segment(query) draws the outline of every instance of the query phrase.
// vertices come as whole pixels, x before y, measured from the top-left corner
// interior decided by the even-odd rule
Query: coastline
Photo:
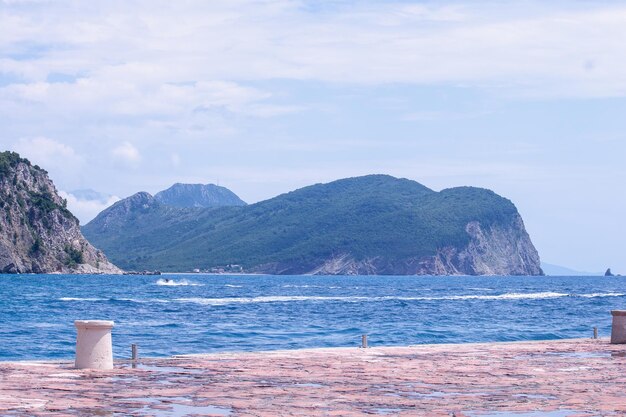
[[[245,350],[229,350],[171,355],[167,356],[141,356],[140,360],[158,361],[162,360],[192,358],[200,358],[218,356],[230,356],[257,355],[268,356],[277,355],[327,353],[334,353],[364,349],[356,344],[351,346],[317,347],[311,347],[291,349]],[[537,340],[497,341],[446,343],[433,343],[398,345],[369,345],[366,350],[376,349],[385,350],[433,347],[448,348],[452,349],[462,347],[477,347],[497,345],[517,345],[529,343],[537,345],[546,344],[557,345],[561,343],[571,343],[587,341],[596,341],[609,342],[610,337],[599,337],[598,339],[588,338],[572,338]],[[26,365],[31,364],[35,365],[56,364],[62,365],[73,363],[74,357],[65,358],[6,360],[0,359],[0,367],[4,364],[21,364]],[[115,366],[131,363],[131,358],[114,357]]]
[[[26,412],[32,416],[109,414],[166,416],[183,415],[254,416],[305,415],[373,415],[473,417],[484,416],[617,416],[626,413],[622,387],[626,384],[626,345],[610,345],[607,339],[564,339],[566,340],[422,345],[361,348],[352,347],[181,355],[165,358],[140,358],[135,369],[130,360],[118,360],[112,371],[75,370],[71,361],[0,362],[0,412]]]
[[[312,347],[289,349],[245,350],[222,350],[209,352],[185,353],[166,356],[141,356],[140,361],[157,361],[188,358],[229,357],[251,355],[270,356],[283,355],[330,354],[352,351],[356,349],[360,351],[364,349],[356,344],[349,346],[317,347]],[[542,344],[558,345],[560,343],[572,343],[588,341],[601,341],[609,343],[610,337],[599,337],[598,339],[588,338],[573,338],[542,340],[491,341],[481,342],[435,343],[420,343],[405,345],[369,345],[366,350],[376,349],[383,350],[420,348],[430,347],[455,349],[456,348],[468,348],[493,347],[493,345],[518,345],[528,343],[540,346]],[[65,358],[4,360],[0,358],[0,366],[16,364],[29,365],[71,365],[74,361],[74,357]],[[113,363],[122,366],[133,361],[129,358],[113,357]]]
[[[68,272],[55,271],[44,273],[34,273],[30,272],[20,273],[0,273],[0,276],[40,275],[69,275],[80,276],[78,275],[93,276],[103,275],[110,276],[117,276],[121,275],[128,276],[162,276],[166,275],[187,276],[280,276],[307,277],[350,277],[354,276],[369,277],[413,277],[417,278],[428,277],[444,278],[449,277],[486,278],[500,277],[509,275],[489,274],[474,275],[462,274],[443,274],[439,275],[419,274],[379,274],[363,275],[341,274],[314,274],[310,273],[296,274],[280,274],[245,272],[226,272],[222,273],[216,272],[174,272],[160,271],[160,274],[124,273],[129,271],[118,273],[112,273],[96,272],[92,273],[78,272]],[[584,275],[532,275],[510,275],[510,277],[562,278],[571,278],[575,279],[582,278],[621,278],[625,276],[621,275],[616,275],[608,277],[596,274]]]

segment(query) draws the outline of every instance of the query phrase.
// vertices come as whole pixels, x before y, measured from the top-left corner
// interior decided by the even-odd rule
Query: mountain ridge
[[[368,175],[308,186],[248,206],[205,208],[175,208],[158,206],[145,215],[134,214],[119,218],[119,228],[103,231],[103,219],[110,215],[107,209],[83,228],[85,235],[108,253],[110,257],[129,269],[158,269],[166,271],[188,271],[232,264],[242,265],[247,272],[283,274],[395,274],[540,275],[539,256],[524,228],[523,222],[513,203],[489,190],[472,187],[456,187],[436,192],[412,180],[395,178],[387,175]]]

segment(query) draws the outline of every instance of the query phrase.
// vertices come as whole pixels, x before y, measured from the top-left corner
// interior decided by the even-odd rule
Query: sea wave
[[[304,285],[300,285],[289,284],[285,285],[282,285],[281,288],[311,288],[332,289],[340,289],[344,287],[338,286],[333,286],[313,285],[306,284]],[[352,288],[358,289],[358,287],[354,287]]]
[[[62,297],[57,300],[62,301],[84,301],[88,302],[101,301],[105,301],[108,299],[89,297],[90,298],[72,297]]]
[[[326,288],[325,286],[313,285],[307,284],[301,285],[289,284],[285,284],[287,285],[282,285],[281,288]]]
[[[169,303],[170,301],[171,300],[161,299],[157,299],[151,298],[147,299],[127,298],[112,298],[107,300],[107,301],[116,302],[126,302],[143,304],[148,303]]]
[[[69,302],[120,302],[143,303],[169,303],[169,300],[161,299],[147,299],[125,298],[105,298],[87,297],[83,298],[79,297],[62,297],[57,299],[60,301]]]
[[[355,302],[364,301],[369,299],[372,297],[336,297],[314,296],[262,296],[258,297],[243,297],[221,298],[204,298],[200,297],[184,298],[178,298],[173,300],[173,301],[185,303],[191,303],[205,305],[216,305],[237,304],[260,303],[285,302],[310,301],[334,301]]]
[[[469,300],[473,299],[484,300],[519,299],[536,299],[559,298],[572,296],[572,294],[549,292],[540,292],[538,293],[508,293],[497,295],[466,295],[454,296],[434,297],[430,297],[431,300]]]
[[[244,286],[240,285],[226,284],[223,286],[230,288],[241,288]]]
[[[267,303],[302,302],[306,301],[331,302],[335,301],[356,303],[361,302],[402,301],[442,301],[449,300],[453,301],[460,300],[505,300],[544,299],[568,297],[583,297],[587,298],[598,297],[607,297],[624,296],[626,294],[612,293],[574,294],[551,292],[541,292],[537,293],[508,293],[497,295],[461,295],[434,297],[412,297],[390,296],[369,297],[363,296],[270,296],[248,297],[216,298],[206,298],[198,297],[173,299],[174,302],[191,303],[205,305],[221,305],[234,304]]]
[[[624,293],[593,293],[591,294],[581,294],[580,297],[588,298],[607,297],[619,297],[626,296],[626,294]]]
[[[179,280],[178,281],[171,279],[164,279],[162,278],[156,281],[156,285],[163,286],[203,286],[203,284],[201,284],[189,281],[185,279]]]
[[[237,297],[213,298],[198,297],[176,298],[170,300],[149,298],[145,299],[123,298],[87,298],[65,297],[59,298],[60,301],[82,301],[99,302],[103,301],[116,302],[153,303],[168,303],[172,302],[219,306],[233,304],[275,303],[298,302],[346,302],[350,303],[396,301],[452,301],[475,300],[527,300],[550,299],[568,297],[592,298],[603,297],[619,297],[626,296],[626,294],[613,292],[607,293],[573,294],[553,292],[540,292],[536,293],[507,293],[496,295],[475,295],[421,296],[410,297],[398,296],[279,296]]]

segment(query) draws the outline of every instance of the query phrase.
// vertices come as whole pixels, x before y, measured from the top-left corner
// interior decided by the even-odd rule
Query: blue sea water
[[[0,275],[0,360],[73,358],[75,345],[74,319],[102,319],[115,321],[113,332],[114,354],[117,358],[129,357],[131,343],[138,343],[141,356],[160,356],[221,351],[239,351],[352,346],[359,346],[361,333],[368,333],[370,345],[395,345],[555,339],[592,336],[592,327],[597,326],[602,337],[610,335],[611,309],[626,309],[626,277],[462,277],[368,276],[276,276],[192,275],[137,276],[57,275]]]

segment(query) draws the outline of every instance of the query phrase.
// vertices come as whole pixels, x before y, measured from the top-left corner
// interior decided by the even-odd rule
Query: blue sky
[[[285,0],[208,2],[0,0],[0,147],[15,150],[45,167],[83,222],[110,203],[141,190],[156,192],[176,182],[217,183],[228,187],[251,203],[309,184],[371,173],[384,173],[416,180],[436,190],[465,184],[489,188],[511,199],[518,207],[543,261],[590,271],[612,270],[626,273],[624,197],[626,142],[626,3],[597,1],[511,2],[346,1],[314,2]],[[71,191],[88,188],[107,195],[91,201]]]

